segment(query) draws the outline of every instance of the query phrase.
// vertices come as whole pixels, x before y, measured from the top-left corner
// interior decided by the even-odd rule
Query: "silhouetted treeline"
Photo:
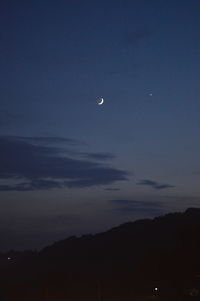
[[[79,238],[73,237],[57,242],[39,252],[30,252],[1,254],[0,296],[4,301],[25,300],[43,301],[47,300],[58,301],[66,300],[73,301],[88,301],[149,300],[153,299],[160,300],[183,300],[200,299],[200,209],[191,208],[182,213],[174,213],[152,219],[141,220],[124,224],[103,233],[92,235],[86,235]],[[1,258],[5,258],[4,265]]]

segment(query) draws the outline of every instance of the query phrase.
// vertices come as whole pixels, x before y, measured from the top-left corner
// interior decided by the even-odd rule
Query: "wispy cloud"
[[[5,137],[0,136],[0,147],[1,151],[0,158],[0,179],[7,179],[18,180],[17,184],[8,184],[0,185],[0,191],[27,191],[44,189],[61,188],[66,187],[70,188],[77,187],[84,187],[113,184],[117,181],[123,181],[127,180],[128,173],[127,172],[110,166],[102,162],[90,161],[82,158],[78,159],[67,156],[62,156],[63,149],[51,146],[35,144],[33,141],[44,141],[44,137],[33,137],[33,140],[29,137]],[[52,140],[55,141],[55,137],[51,137]],[[105,160],[108,159],[104,153]],[[65,143],[69,140],[65,138]],[[71,144],[71,139],[68,143]],[[97,157],[100,155],[97,152]]]
[[[155,189],[158,190],[172,188],[176,187],[175,186],[168,184],[164,184],[154,181],[146,179],[142,180],[141,180],[136,184],[139,185],[143,185],[150,186]]]

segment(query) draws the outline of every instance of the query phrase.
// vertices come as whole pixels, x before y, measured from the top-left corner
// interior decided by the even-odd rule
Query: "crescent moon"
[[[98,103],[98,105],[102,105],[104,103],[104,99],[102,98],[101,97]]]

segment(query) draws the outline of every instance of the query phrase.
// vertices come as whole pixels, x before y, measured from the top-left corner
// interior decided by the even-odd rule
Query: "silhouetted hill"
[[[174,213],[152,219],[147,219],[123,224],[106,232],[93,235],[85,235],[79,238],[73,237],[55,243],[39,252],[22,259],[10,262],[3,266],[3,275],[1,272],[1,290],[4,300],[71,300],[78,301],[85,300],[100,301],[125,300],[149,300],[153,298],[159,300],[187,300],[200,298],[198,294],[200,287],[200,209],[190,208],[183,213]],[[158,286],[157,292],[153,289]]]

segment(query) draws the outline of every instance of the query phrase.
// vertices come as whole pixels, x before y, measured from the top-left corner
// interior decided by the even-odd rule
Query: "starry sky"
[[[103,231],[127,221],[152,217],[175,211],[182,211],[189,207],[200,207],[200,165],[199,161],[200,145],[199,135],[200,127],[200,81],[200,2],[195,0],[111,0],[107,1],[85,0],[51,0],[9,1],[3,0],[1,4],[0,17],[0,220],[0,250],[10,250],[37,249],[69,236]],[[101,96],[106,101],[100,106],[96,103]]]

